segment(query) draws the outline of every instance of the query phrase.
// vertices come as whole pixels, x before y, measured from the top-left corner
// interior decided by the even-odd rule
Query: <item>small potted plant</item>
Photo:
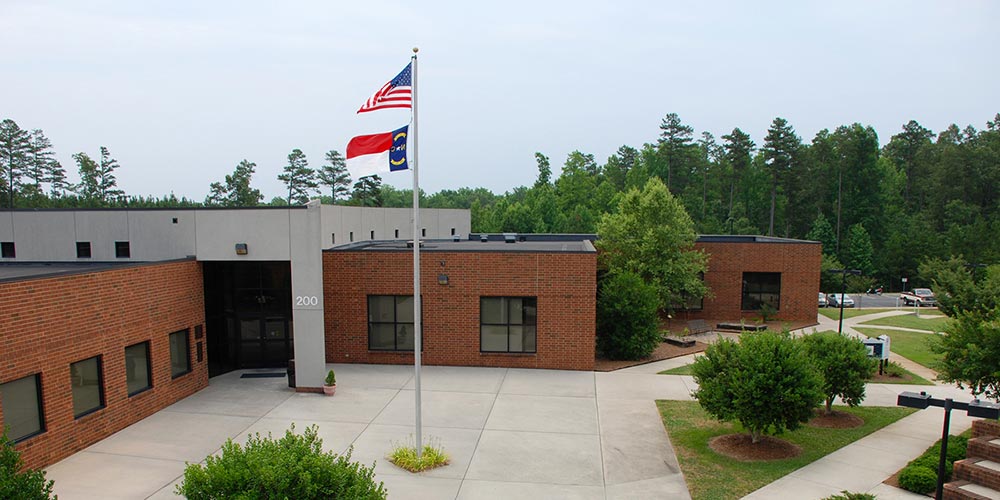
[[[330,369],[325,379],[323,388],[325,395],[331,396],[335,394],[336,386],[336,379],[335,375],[334,370]]]

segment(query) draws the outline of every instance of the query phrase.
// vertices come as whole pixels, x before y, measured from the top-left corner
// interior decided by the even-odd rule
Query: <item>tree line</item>
[[[874,128],[857,123],[821,130],[807,143],[783,117],[775,118],[759,143],[737,126],[717,140],[709,131],[698,134],[674,112],[663,117],[658,136],[640,146],[623,145],[601,165],[592,155],[578,150],[568,154],[557,177],[550,158],[538,151],[534,156],[538,174],[535,182],[498,195],[485,188],[468,187],[421,195],[421,207],[471,209],[473,231],[594,233],[601,214],[614,212],[622,196],[631,188],[642,188],[651,177],[659,178],[689,213],[699,234],[757,234],[822,241],[825,269],[847,267],[864,272],[855,287],[879,283],[894,291],[907,276],[910,286],[922,283],[917,266],[929,258],[959,256],[970,264],[998,262],[1000,239],[981,236],[1000,233],[998,190],[1000,183],[1000,113],[981,130],[953,125],[937,133],[910,120],[883,147]],[[202,203],[171,195],[160,198],[129,197],[118,187],[113,174],[119,166],[103,146],[96,161],[83,153],[74,154],[81,183],[71,185],[41,130],[23,131],[10,119],[0,123],[0,165],[7,181],[0,192],[0,206],[34,207],[145,206],[254,206],[266,203],[251,183],[257,164],[243,159],[231,174],[210,185],[209,195]],[[317,195],[324,203],[396,207],[412,206],[412,191],[383,185],[377,175],[352,182],[339,151],[329,150],[321,167],[313,170],[301,150],[294,149],[279,177],[288,189],[288,196],[271,199],[270,204],[302,203]],[[831,277],[825,276],[824,289],[834,289]]]

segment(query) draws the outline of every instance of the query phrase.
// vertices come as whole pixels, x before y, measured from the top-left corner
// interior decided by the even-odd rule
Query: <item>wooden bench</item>
[[[687,334],[691,335],[709,332],[712,330],[705,321],[701,319],[694,320],[688,321],[687,330]]]

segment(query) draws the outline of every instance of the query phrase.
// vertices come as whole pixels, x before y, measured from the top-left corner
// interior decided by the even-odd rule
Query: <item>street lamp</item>
[[[969,417],[976,417],[997,420],[1000,416],[1000,405],[975,399],[970,402],[956,402],[949,398],[942,400],[933,398],[923,390],[919,393],[904,391],[897,397],[897,406],[925,409],[929,406],[943,407],[945,412],[942,432],[941,449],[939,459],[937,485],[935,499],[939,500],[943,499],[943,486],[950,422],[951,409],[966,410]]]
[[[842,293],[839,301],[839,307],[840,311],[839,316],[838,334],[842,334],[844,310],[844,299],[846,292],[846,277],[848,274],[855,275],[861,275],[863,271],[855,269],[832,269],[827,272],[842,274]]]

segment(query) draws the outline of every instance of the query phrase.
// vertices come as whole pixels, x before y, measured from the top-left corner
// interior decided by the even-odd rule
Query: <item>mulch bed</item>
[[[709,442],[709,447],[715,452],[740,461],[762,461],[786,459],[798,456],[802,451],[799,446],[784,440],[769,436],[762,436],[758,443],[753,443],[750,434],[728,434],[712,438]]]
[[[707,348],[707,344],[700,342],[695,342],[694,346],[685,348],[663,342],[654,351],[650,357],[639,360],[619,360],[595,359],[594,371],[603,372],[608,372],[628,367],[635,366],[703,351]]]
[[[856,428],[864,425],[864,420],[857,416],[849,413],[837,411],[833,411],[829,414],[826,414],[825,409],[816,409],[816,415],[806,424],[812,427],[841,429]]]

